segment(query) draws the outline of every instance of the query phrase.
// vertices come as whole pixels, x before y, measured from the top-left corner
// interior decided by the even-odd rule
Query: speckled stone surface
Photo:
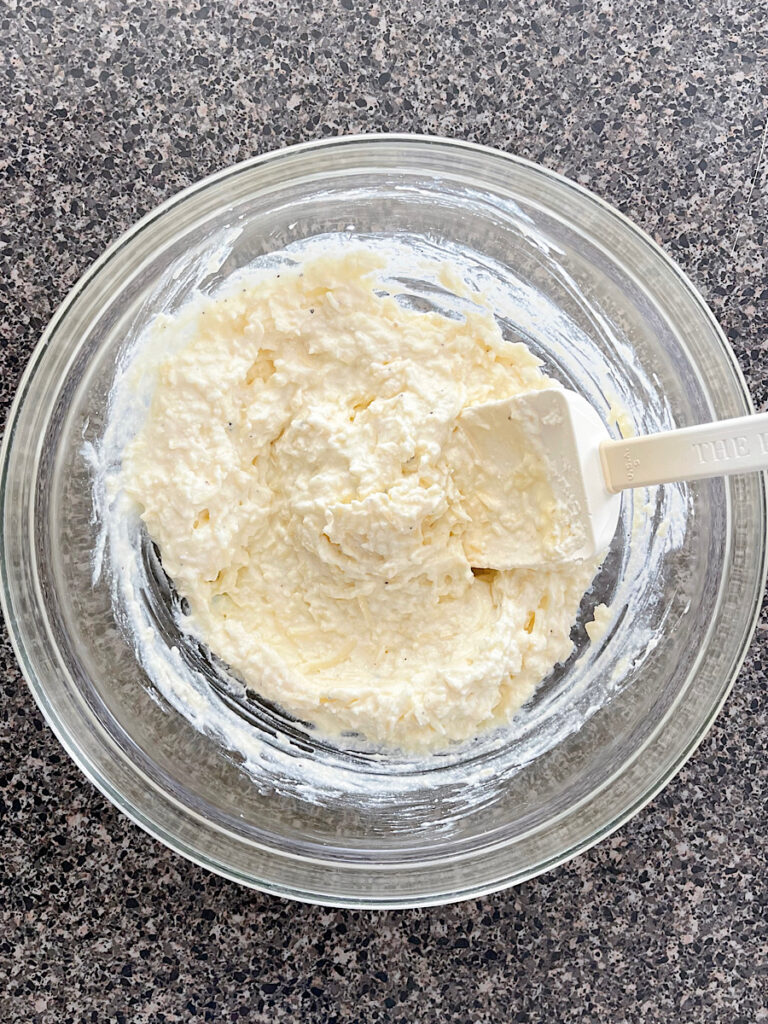
[[[767,161],[760,158],[768,112],[768,7],[750,0],[647,2],[382,2],[208,2],[4,0],[0,12],[0,387],[4,411],[40,331],[63,296],[101,250],[147,210],[193,181],[237,160],[286,144],[339,133],[385,130],[437,132],[490,144],[546,164],[595,190],[650,232],[691,275],[718,314],[760,407],[768,405]],[[633,821],[595,849],[537,880],[476,902],[439,909],[380,913],[341,912],[296,905],[240,889],[173,855],[122,817],[70,764],[32,702],[6,639],[2,643],[0,738],[0,1017],[3,1022],[395,1022],[562,1022],[755,1024],[768,1018],[766,899],[768,619],[764,617],[738,682],[716,725],[681,775]]]

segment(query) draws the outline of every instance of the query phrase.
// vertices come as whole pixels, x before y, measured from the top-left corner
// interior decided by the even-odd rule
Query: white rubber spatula
[[[459,422],[477,459],[476,498],[463,542],[473,567],[499,569],[532,567],[591,557],[606,549],[617,527],[621,489],[764,469],[768,469],[768,412],[623,440],[613,440],[595,409],[574,391],[551,388],[469,408],[462,415]]]

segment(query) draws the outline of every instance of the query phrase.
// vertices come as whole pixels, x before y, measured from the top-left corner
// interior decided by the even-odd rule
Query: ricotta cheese
[[[124,453],[119,485],[135,504],[189,613],[185,626],[253,690],[328,734],[359,733],[373,744],[410,751],[441,748],[508,721],[547,673],[573,649],[569,631],[597,565],[579,562],[532,570],[476,570],[463,539],[471,517],[480,514],[467,479],[467,447],[456,421],[465,407],[552,385],[525,344],[505,341],[494,317],[477,302],[461,317],[412,308],[382,274],[386,261],[372,250],[348,247],[233,283],[177,317],[166,317],[156,326],[152,396],[145,422]],[[553,524],[542,521],[528,527],[546,532]],[[158,359],[158,344],[171,354]]]

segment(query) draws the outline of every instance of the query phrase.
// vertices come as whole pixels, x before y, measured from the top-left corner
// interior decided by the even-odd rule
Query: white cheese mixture
[[[467,483],[468,452],[456,419],[467,406],[552,385],[527,347],[505,341],[494,318],[477,305],[462,320],[408,308],[382,284],[383,258],[366,249],[350,249],[307,259],[295,267],[245,279],[197,305],[184,324],[166,316],[158,325],[155,344],[170,338],[172,355],[158,367],[146,423],[124,453],[121,487],[139,506],[148,531],[159,547],[165,569],[189,604],[188,627],[255,691],[329,733],[355,731],[374,743],[410,751],[445,746],[507,721],[558,661],[571,652],[570,628],[596,567],[590,561],[541,570],[474,571],[462,540],[470,515],[480,514]],[[543,535],[551,528],[544,501],[519,505],[535,512]]]

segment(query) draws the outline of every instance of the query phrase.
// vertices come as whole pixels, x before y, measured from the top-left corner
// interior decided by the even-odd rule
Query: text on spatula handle
[[[753,450],[747,437],[739,435],[733,437],[710,441],[692,442],[692,447],[697,457],[699,464],[708,464],[726,462],[741,458],[749,457],[753,454]],[[768,455],[768,432],[756,434],[760,454],[764,456]]]

